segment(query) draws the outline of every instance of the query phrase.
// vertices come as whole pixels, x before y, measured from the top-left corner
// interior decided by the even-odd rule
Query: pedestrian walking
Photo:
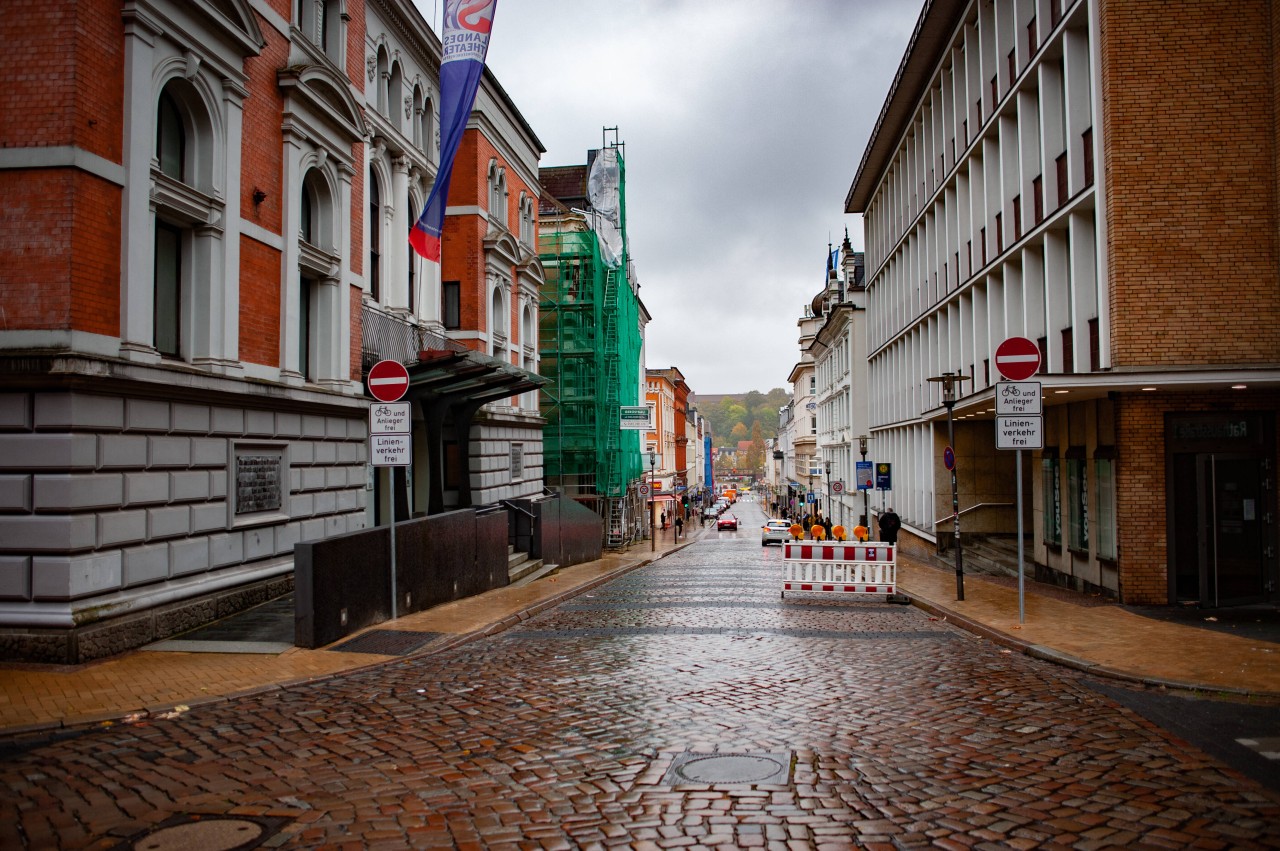
[[[667,527],[667,513],[664,511],[662,511],[660,516],[661,528],[664,532]]]
[[[901,522],[899,517],[894,511],[891,506],[885,512],[881,513],[878,519],[879,531],[880,540],[890,544],[896,544],[897,537],[901,526]]]
[[[678,539],[683,532],[684,524],[682,516],[676,515],[675,522],[676,536]]]

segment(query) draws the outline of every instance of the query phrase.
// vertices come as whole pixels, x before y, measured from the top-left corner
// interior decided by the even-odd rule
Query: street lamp
[[[861,525],[869,529],[869,506],[868,502],[869,492],[869,488],[863,488],[864,502],[864,511],[861,520]],[[868,442],[870,438],[866,434],[858,437],[859,444],[859,448],[862,460],[865,466],[868,449]]]
[[[656,551],[656,546],[655,513],[656,501],[654,491],[654,472],[656,464],[656,452],[649,450],[648,455],[650,470],[650,524],[651,552]]]
[[[963,570],[963,562],[959,515],[956,464],[954,456],[954,425],[953,410],[956,400],[957,384],[970,378],[957,373],[945,372],[941,376],[931,377],[927,381],[942,383],[942,401],[947,410],[948,424],[948,448],[951,452],[950,472],[953,510],[952,518],[954,539],[957,600],[964,601]]]
[[[824,462],[826,481],[826,492],[828,507],[828,511],[826,516],[826,520],[829,526],[832,520],[832,496],[830,483],[831,463],[830,459],[825,459]]]

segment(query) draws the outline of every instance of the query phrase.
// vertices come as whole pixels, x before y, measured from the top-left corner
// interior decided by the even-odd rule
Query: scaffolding
[[[603,256],[600,237],[591,224],[593,211],[564,210],[556,215],[543,215],[538,249],[544,271],[539,310],[540,372],[550,381],[541,390],[541,411],[547,422],[544,431],[544,470],[547,486],[594,508],[605,520],[606,546],[624,546],[644,534],[646,517],[638,487],[644,477],[639,432],[620,430],[620,407],[640,405],[640,348],[639,299],[631,277],[625,248],[617,265],[610,265]]]

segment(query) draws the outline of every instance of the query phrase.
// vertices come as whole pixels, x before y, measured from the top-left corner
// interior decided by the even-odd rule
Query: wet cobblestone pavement
[[[215,846],[198,822],[186,826],[209,847],[382,848],[912,848],[1280,847],[1280,799],[1090,688],[1080,673],[999,648],[905,605],[778,597],[779,552],[747,537],[701,542],[485,640],[325,681],[116,727],[67,733],[5,753],[0,765],[0,847],[143,848],[184,817],[234,816],[222,829],[262,830],[249,844]]]

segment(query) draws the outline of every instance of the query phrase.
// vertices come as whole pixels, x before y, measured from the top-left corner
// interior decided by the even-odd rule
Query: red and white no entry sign
[[[395,402],[403,397],[409,387],[409,378],[407,370],[403,364],[398,361],[390,360],[381,360],[371,368],[368,377],[368,388],[371,395],[376,399],[382,402]]]
[[[1039,349],[1035,342],[1023,337],[1010,337],[1002,342],[995,351],[995,362],[998,372],[1006,379],[1012,381],[1024,381],[1037,373],[1040,367],[1041,357]]]

